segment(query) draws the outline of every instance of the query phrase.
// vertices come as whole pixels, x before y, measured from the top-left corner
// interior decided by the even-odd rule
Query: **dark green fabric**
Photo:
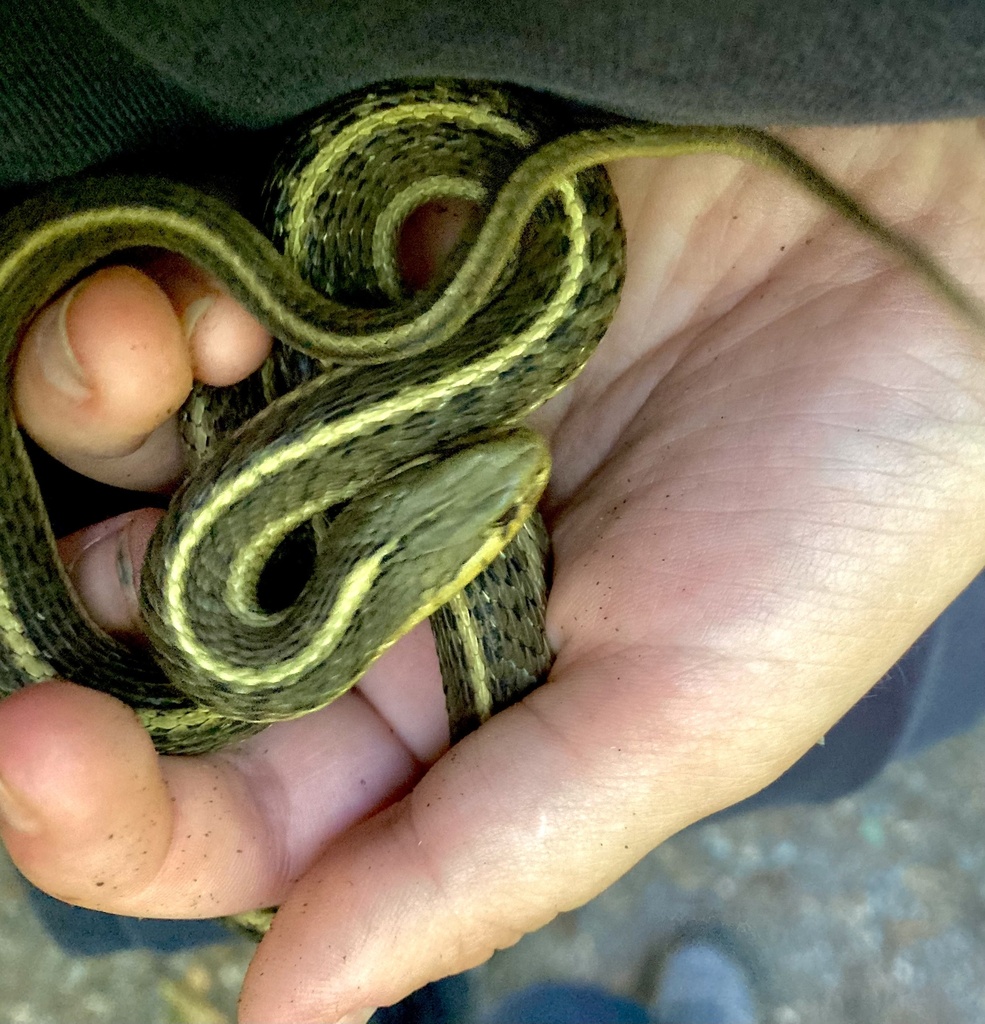
[[[0,89],[0,188],[46,180],[100,164],[119,156],[160,150],[192,156],[224,129],[257,129],[275,125],[346,91],[388,78],[456,76],[512,81],[620,112],[665,121],[705,123],[848,123],[962,116],[985,113],[985,3],[978,0],[517,0],[179,0],[6,0]]]

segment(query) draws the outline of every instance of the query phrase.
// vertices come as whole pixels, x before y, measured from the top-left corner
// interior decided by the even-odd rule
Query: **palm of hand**
[[[977,339],[899,263],[792,185],[730,159],[704,157],[624,163],[613,170],[629,230],[629,276],[618,318],[582,377],[537,417],[552,443],[556,467],[546,503],[556,560],[548,630],[559,655],[550,683],[437,761],[447,737],[433,654],[419,630],[383,659],[354,693],[308,719],[281,725],[215,758],[163,763],[175,805],[170,824],[124,826],[153,850],[119,897],[92,887],[91,873],[42,868],[38,881],[103,909],[192,916],[272,903],[285,904],[247,979],[243,1013],[250,1019],[291,1020],[393,1001],[426,980],[480,961],[560,910],[586,901],[672,832],[767,784],[823,734],[880,676],[975,573],[983,561],[977,510],[983,498],[981,405],[985,389]],[[896,225],[925,241],[973,291],[982,291],[981,142],[973,125],[802,134],[805,147]],[[13,853],[31,867],[30,844],[8,839]],[[246,868],[232,855],[249,843]]]

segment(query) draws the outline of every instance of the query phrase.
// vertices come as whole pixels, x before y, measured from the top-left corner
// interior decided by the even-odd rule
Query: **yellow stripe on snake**
[[[4,692],[60,675],[111,692],[136,708],[160,751],[206,751],[272,722],[322,707],[354,684],[376,656],[423,617],[433,617],[454,737],[459,737],[545,679],[552,658],[544,633],[547,541],[534,511],[548,477],[549,453],[522,421],[581,371],[613,317],[623,276],[624,248],[617,203],[601,163],[627,157],[722,152],[785,173],[901,258],[960,313],[982,327],[983,313],[927,254],[883,225],[781,143],[755,129],[588,122],[561,104],[523,92],[462,83],[385,87],[341,102],[305,127],[273,178],[269,202],[272,241],[229,207],[184,185],[154,179],[112,178],[69,182],[16,208],[0,230],[0,323],[9,373],[19,334],[39,309],[94,264],[136,246],[178,251],[216,276],[284,345],[246,384],[221,392],[197,389],[184,413],[196,467],[154,536],[143,573],[142,600],[153,657],[114,641],[93,625],[68,584],[8,401],[0,463],[0,686]],[[482,224],[435,287],[418,294],[403,287],[396,243],[407,215],[426,201],[464,197],[484,210]],[[262,595],[272,562],[281,565],[289,593],[273,601]]]

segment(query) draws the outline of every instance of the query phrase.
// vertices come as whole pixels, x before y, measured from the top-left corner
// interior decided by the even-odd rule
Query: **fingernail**
[[[338,1020],[335,1024],[366,1024],[376,1011],[376,1008],[365,1009],[353,1011]]]
[[[215,296],[206,296],[191,302],[186,309],[181,319],[185,339],[190,341],[197,325],[215,302]]]
[[[42,830],[42,822],[40,817],[30,804],[18,793],[9,787],[4,781],[0,778],[0,816],[5,824],[18,831],[25,833],[36,833]]]
[[[126,513],[103,524],[104,528],[93,537],[66,566],[75,589],[94,618],[108,631],[127,633],[134,629],[139,617],[134,566],[134,541],[131,531],[135,513]]]
[[[55,303],[46,309],[36,320],[31,329],[39,353],[42,370],[49,383],[69,397],[76,399],[88,397],[90,387],[70,343],[67,326],[68,313],[81,288],[85,282],[81,282],[70,290]]]

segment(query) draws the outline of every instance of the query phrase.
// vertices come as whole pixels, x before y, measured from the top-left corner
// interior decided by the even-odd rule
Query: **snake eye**
[[[506,508],[496,521],[496,526],[501,530],[506,530],[512,525],[516,523],[517,518],[521,515],[522,509],[520,503],[515,503]]]

